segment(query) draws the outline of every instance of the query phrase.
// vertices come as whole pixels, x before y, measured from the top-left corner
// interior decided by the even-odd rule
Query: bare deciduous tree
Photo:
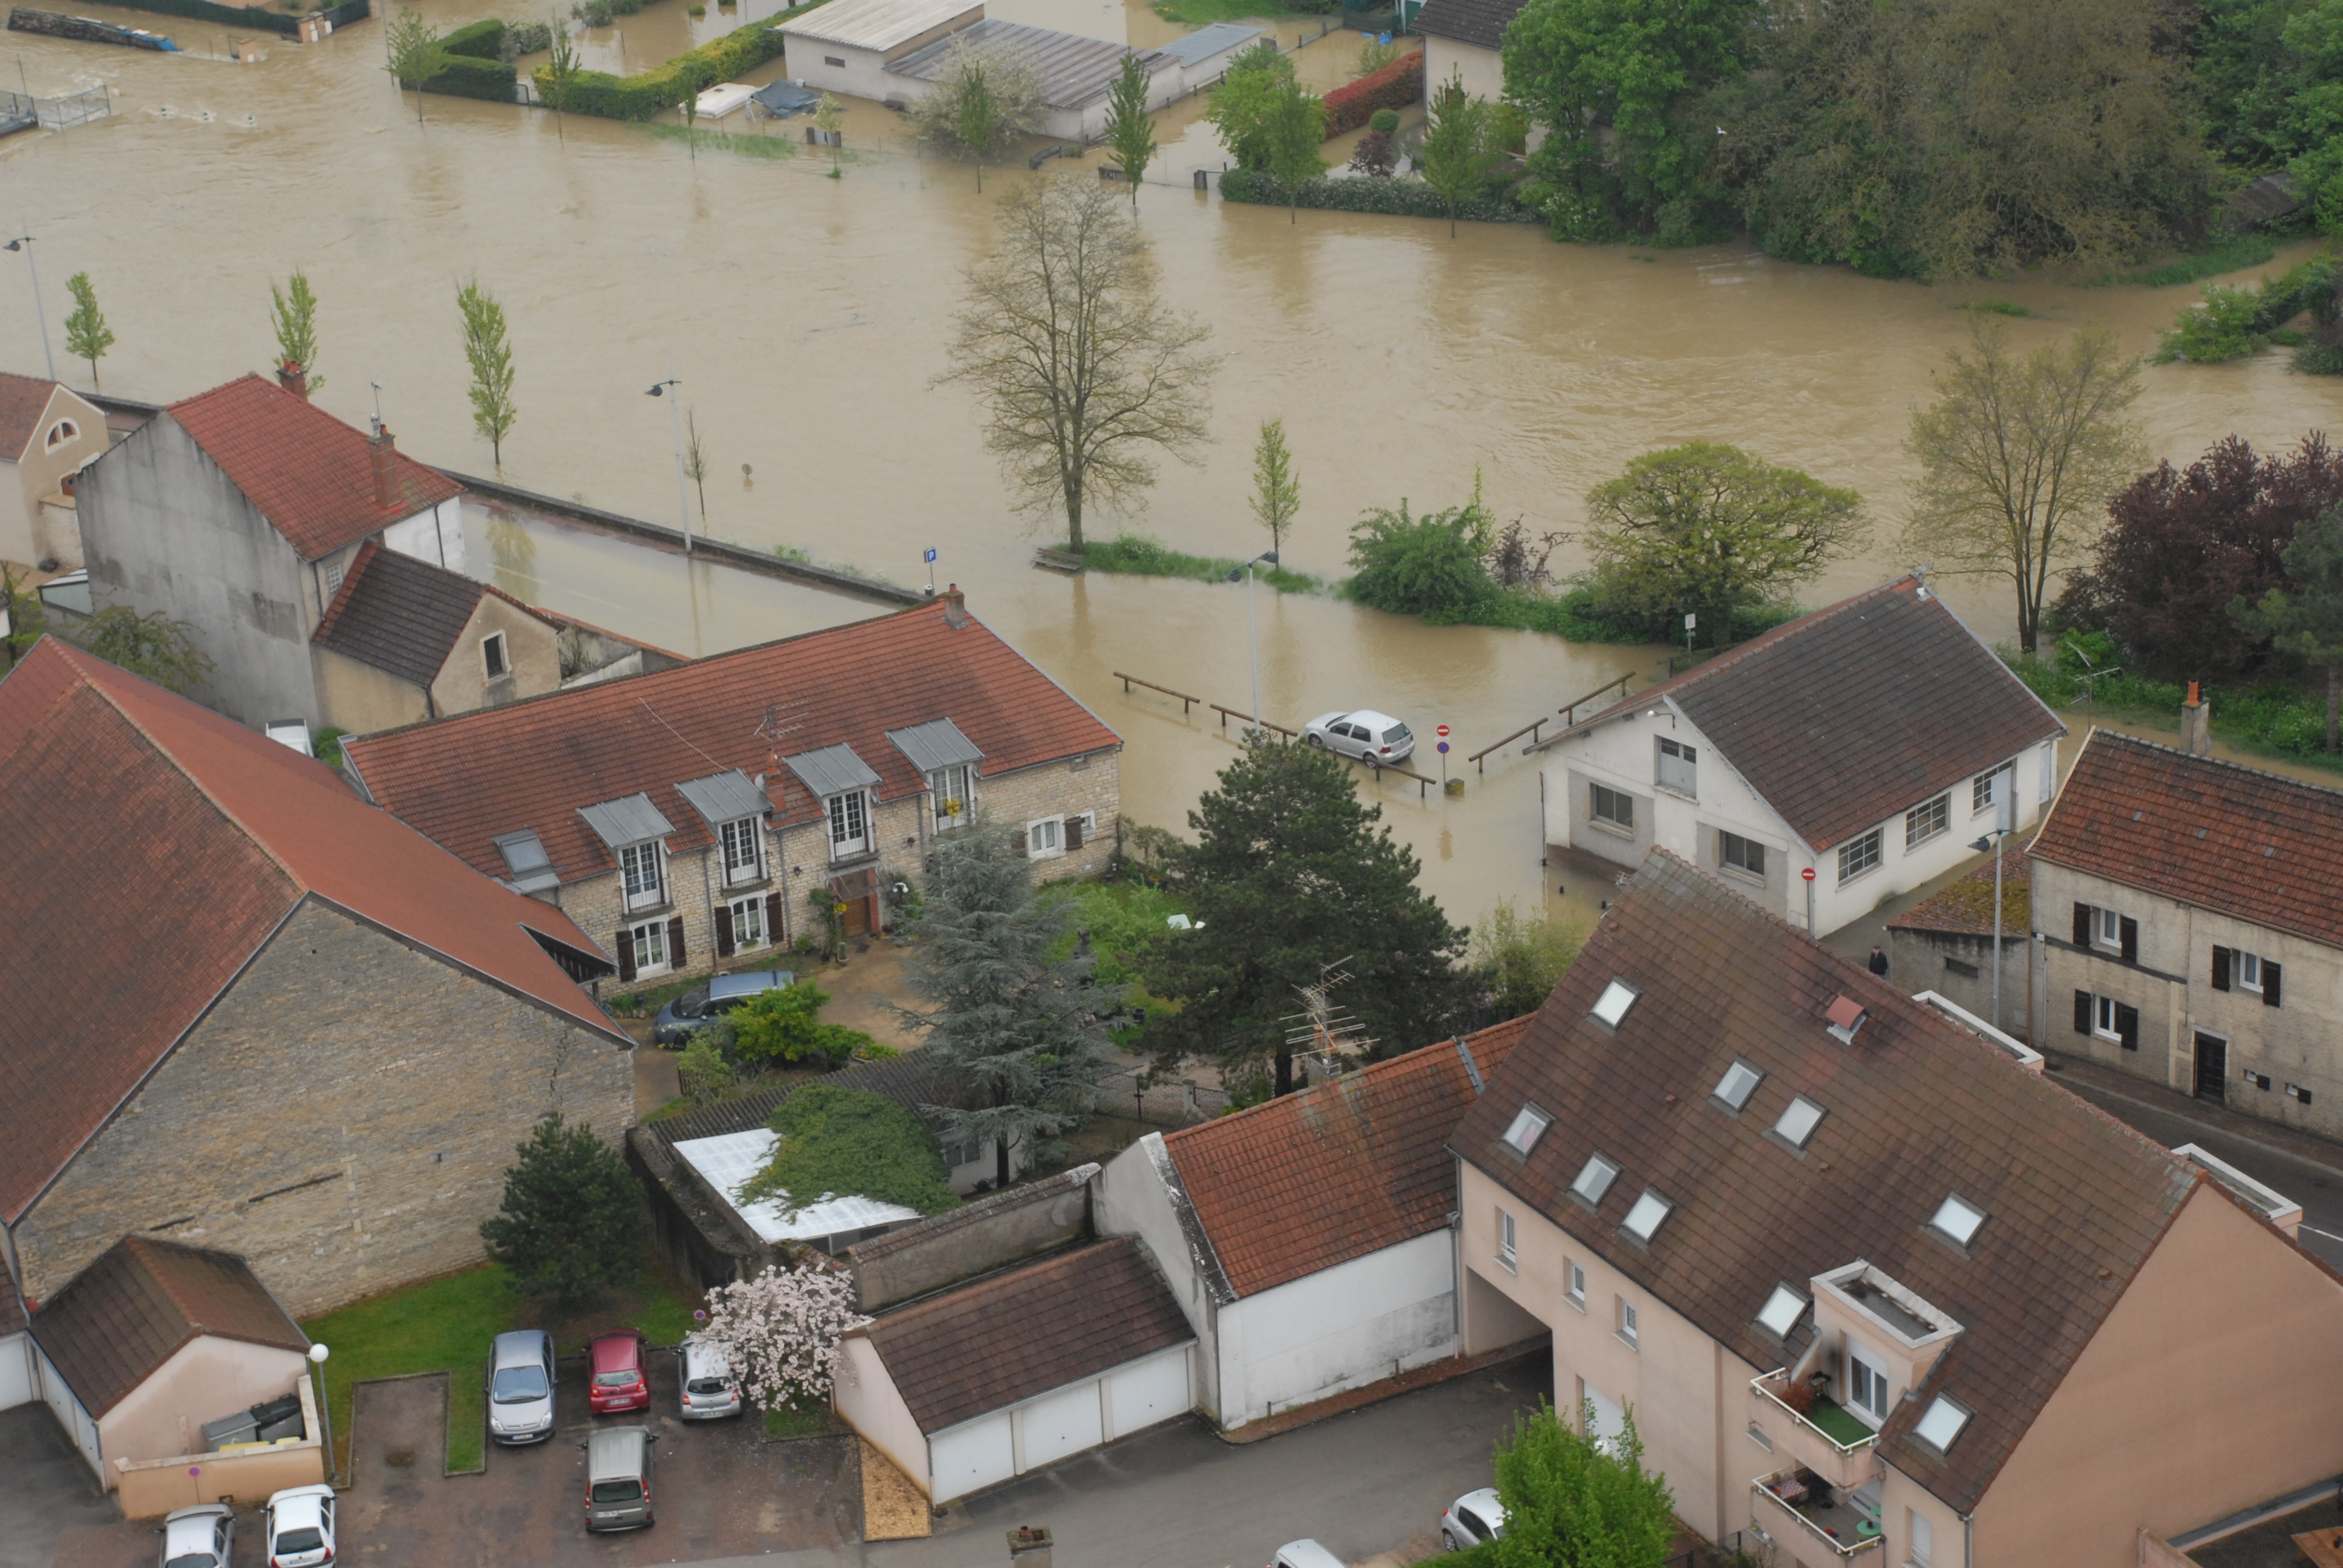
[[[950,350],[951,367],[936,380],[970,385],[987,411],[986,438],[1026,509],[1041,512],[1063,505],[1071,548],[1082,548],[1084,508],[1091,502],[1136,501],[1156,477],[1150,447],[1188,461],[1205,439],[1209,385],[1218,363],[1198,352],[1211,330],[1189,313],[1172,311],[1157,297],[1157,267],[1117,194],[1070,178],[1041,178],[1017,187],[1000,204],[1001,247],[993,258],[969,273],[970,296]]]
[[[1038,132],[1047,113],[1043,82],[1032,65],[1004,51],[968,42],[963,35],[950,43],[933,90],[912,105],[907,116],[920,140],[941,150],[964,154],[975,161],[980,192],[983,165],[1020,137]]]

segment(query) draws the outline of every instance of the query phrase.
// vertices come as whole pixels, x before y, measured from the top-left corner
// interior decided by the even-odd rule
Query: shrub
[[[2250,287],[2211,285],[2205,288],[2201,304],[2183,310],[2172,329],[2164,334],[2154,357],[2160,362],[2217,363],[2247,356],[2259,347],[2256,326],[2260,306],[2259,294]]]
[[[1506,1517],[1506,1533],[1493,1544],[1491,1558],[1503,1568],[1608,1565],[1612,1568],[1661,1568],[1675,1533],[1672,1494],[1664,1476],[1643,1468],[1643,1447],[1631,1408],[1617,1435],[1599,1440],[1573,1430],[1542,1402],[1536,1415],[1518,1416],[1509,1439],[1500,1443],[1495,1461],[1497,1486]],[[1580,1424],[1591,1432],[1596,1422],[1590,1402],[1582,1406]]]
[[[441,39],[443,52],[453,56],[495,61],[502,57],[502,45],[508,26],[502,20],[492,18],[468,25],[451,31]]]
[[[508,25],[506,28],[502,48],[498,57],[508,63],[521,55],[548,51],[552,42],[552,30],[549,24],[539,22],[526,22]]]
[[[1389,136],[1397,132],[1400,126],[1401,116],[1395,109],[1385,107],[1374,110],[1368,121],[1370,129],[1381,135]]]
[[[423,84],[425,93],[448,96],[461,96],[507,104],[515,100],[517,74],[512,65],[468,55],[446,56],[440,70]],[[412,83],[401,83],[411,88]]]
[[[478,1227],[489,1257],[510,1271],[520,1289],[573,1302],[589,1299],[604,1287],[630,1280],[641,1266],[640,1248],[646,1216],[641,1188],[622,1156],[585,1124],[568,1126],[556,1111],[540,1121],[528,1142],[519,1145],[518,1164],[508,1169],[499,1212]]]
[[[1358,571],[1348,586],[1353,598],[1376,608],[1420,615],[1435,621],[1456,622],[1495,594],[1495,586],[1483,561],[1491,543],[1491,524],[1477,498],[1473,503],[1418,518],[1412,516],[1405,499],[1396,511],[1382,508],[1370,512],[1352,529],[1351,562]]]
[[[858,1050],[873,1042],[869,1035],[840,1026],[818,1022],[818,1013],[830,998],[809,980],[762,993],[727,1014],[738,1056],[746,1061],[797,1063],[817,1057],[834,1062],[850,1059]]]
[[[1420,47],[1384,67],[1328,93],[1322,101],[1326,111],[1326,133],[1329,137],[1368,125],[1377,109],[1398,109],[1423,101],[1424,87],[1424,55]]]
[[[1293,205],[1322,209],[1446,219],[1450,216],[1446,202],[1419,179],[1315,178],[1303,182],[1296,200],[1290,204],[1283,186],[1271,175],[1252,171],[1229,170],[1220,177],[1220,188],[1224,200],[1268,205]],[[1506,195],[1459,203],[1454,216],[1462,220],[1534,224],[1546,221],[1542,212]]]
[[[623,77],[598,71],[579,71],[568,90],[564,106],[568,112],[635,121],[647,120],[678,105],[689,93],[709,83],[735,80],[783,53],[782,35],[768,22],[758,21],[645,72]],[[541,96],[551,97],[547,66],[539,66],[533,78]],[[789,14],[797,17],[825,0],[813,0]]]
[[[768,1126],[780,1137],[770,1163],[742,1188],[742,1199],[775,1198],[795,1211],[830,1194],[860,1196],[934,1214],[958,1207],[960,1200],[950,1191],[940,1141],[917,1115],[885,1095],[816,1082],[798,1091],[777,1106]]]

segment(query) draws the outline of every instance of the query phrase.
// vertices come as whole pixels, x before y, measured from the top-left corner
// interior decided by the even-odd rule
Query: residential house
[[[2057,804],[2031,847],[2035,950],[2040,980],[2036,1040],[2239,1111],[2332,1137],[2343,1134],[2343,1044],[2334,1022],[2343,1015],[2343,792],[2096,729],[2079,753]]]
[[[1373,1064],[1238,1113],[1167,1133],[1150,1133],[1110,1162],[1097,1185],[1100,1230],[1140,1236],[1163,1270],[1198,1341],[1199,1406],[1229,1429],[1455,1354],[1457,1332],[1453,1221],[1456,1173],[1444,1140],[1519,1039],[1528,1020],[1519,1020]]]
[[[51,571],[80,568],[83,553],[76,517],[75,487],[79,471],[107,450],[109,437],[104,411],[60,383],[0,371],[0,561]]]
[[[166,407],[82,474],[75,496],[93,599],[97,609],[119,605],[183,621],[216,670],[192,692],[203,704],[256,729],[282,724],[313,730],[329,722],[327,678],[315,637],[360,552],[369,542],[455,570],[464,566],[460,485],[397,452],[387,428],[364,434],[310,404],[303,396],[253,374]]]
[[[557,689],[562,683],[562,623],[490,586],[367,540],[360,546],[312,637],[323,723],[351,732],[365,733],[497,706]]]
[[[1648,1466],[1667,1475],[1680,1517],[1710,1539],[1740,1532],[1782,1568],[1846,1563],[2135,1568],[2157,1543],[2316,1483],[2328,1497],[2343,1465],[2343,1386],[2299,1372],[2343,1356],[2343,1281],[2202,1162],[2176,1157],[1663,849],[1636,875],[1456,1131],[1466,1352],[1550,1331],[1557,1401],[1609,1439],[1633,1412]]]
[[[1970,842],[1997,821],[1996,799],[2009,798],[2013,827],[2029,824],[2053,795],[2060,720],[1914,575],[1784,625],[1616,704],[1529,749],[1548,753],[1543,785],[1547,841],[1632,868],[1656,844],[1710,871],[1764,907],[1823,935],[1956,868],[1974,854]]]
[[[616,1141],[633,1119],[632,1046],[585,990],[610,963],[561,911],[499,887],[354,794],[333,769],[53,638],[43,639],[0,683],[0,856],[10,894],[0,905],[0,1056],[9,1081],[0,1101],[0,1224],[9,1268],[25,1296],[45,1301],[127,1234],[236,1251],[291,1310],[307,1314],[478,1261],[479,1222],[496,1212],[515,1148],[553,1110]]]
[[[883,930],[890,906],[918,885],[929,846],[985,817],[1011,834],[1047,878],[1100,870],[1111,852],[1119,804],[1119,736],[968,612],[956,587],[937,600],[887,616],[346,743],[343,754],[369,797],[484,873],[562,909],[616,951],[621,982],[690,974],[785,943],[834,912],[850,939]]]
[[[1504,97],[1505,85],[1501,51],[1507,27],[1522,8],[1523,0],[1423,0],[1412,20],[1411,30],[1424,37],[1424,85],[1428,95],[1453,79],[1460,79],[1467,92],[1493,103]]]
[[[2000,864],[1999,1014],[1996,1014],[1996,865],[1991,858],[1975,870],[1887,921],[1885,950],[1894,982],[1913,992],[1935,990],[2016,1039],[2034,1039],[2032,1000],[2030,859],[2014,839],[2006,840]]]

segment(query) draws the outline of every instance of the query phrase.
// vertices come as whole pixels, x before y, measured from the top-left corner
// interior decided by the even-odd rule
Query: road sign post
[[[1441,755],[1443,791],[1447,784],[1446,760],[1450,747],[1447,738],[1451,732],[1450,727],[1445,724],[1436,726],[1436,734],[1439,738],[1436,749]]]
[[[935,594],[934,577],[934,566],[938,558],[938,551],[934,547],[928,547],[924,552],[924,561],[928,568],[928,594],[931,597]]]
[[[1815,935],[1815,886],[1816,875],[1815,869],[1811,866],[1803,869],[1801,874],[1805,886],[1806,906],[1806,928],[1810,937]]]

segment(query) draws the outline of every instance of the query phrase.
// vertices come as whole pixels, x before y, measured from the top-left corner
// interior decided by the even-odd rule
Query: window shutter
[[[1030,857],[1030,828],[1019,828],[1011,829],[1015,852],[1021,857]]]
[[[683,919],[679,915],[670,920],[668,926],[669,958],[671,967],[680,970],[686,961],[686,948]]]
[[[2268,1007],[2276,1008],[2280,1006],[2281,966],[2266,959],[2262,965],[2264,1004]]]
[[[618,978],[623,982],[631,982],[637,978],[633,937],[630,930],[622,928],[617,932],[616,942],[618,960]]]
[[[2231,949],[2216,945],[2212,949],[2210,986],[2216,990],[2226,991],[2231,990]]]
[[[2092,1033],[2093,1022],[2092,1017],[2093,1000],[2091,993],[2078,990],[2075,994],[2074,1026],[2077,1032],[2087,1035]]]
[[[2092,906],[2077,901],[2073,907],[2073,939],[2076,946],[2088,948],[2092,943]]]
[[[2121,918],[2119,923],[2120,950],[2122,958],[2127,962],[2137,962],[2138,950],[2138,927],[2136,920],[2129,918]]]
[[[2137,1009],[2118,1003],[2116,1010],[2117,1029],[2124,1050],[2137,1051],[2139,1047],[2139,1015]]]
[[[714,909],[715,956],[719,960],[732,956],[735,950],[734,932],[732,912],[729,905],[719,905]]]
[[[1065,819],[1064,827],[1065,831],[1064,847],[1070,852],[1081,849],[1083,841],[1083,825],[1081,816],[1070,815]]]
[[[772,893],[766,896],[766,930],[768,941],[777,945],[784,940],[784,933],[782,921],[783,907],[781,896],[778,893]]]

